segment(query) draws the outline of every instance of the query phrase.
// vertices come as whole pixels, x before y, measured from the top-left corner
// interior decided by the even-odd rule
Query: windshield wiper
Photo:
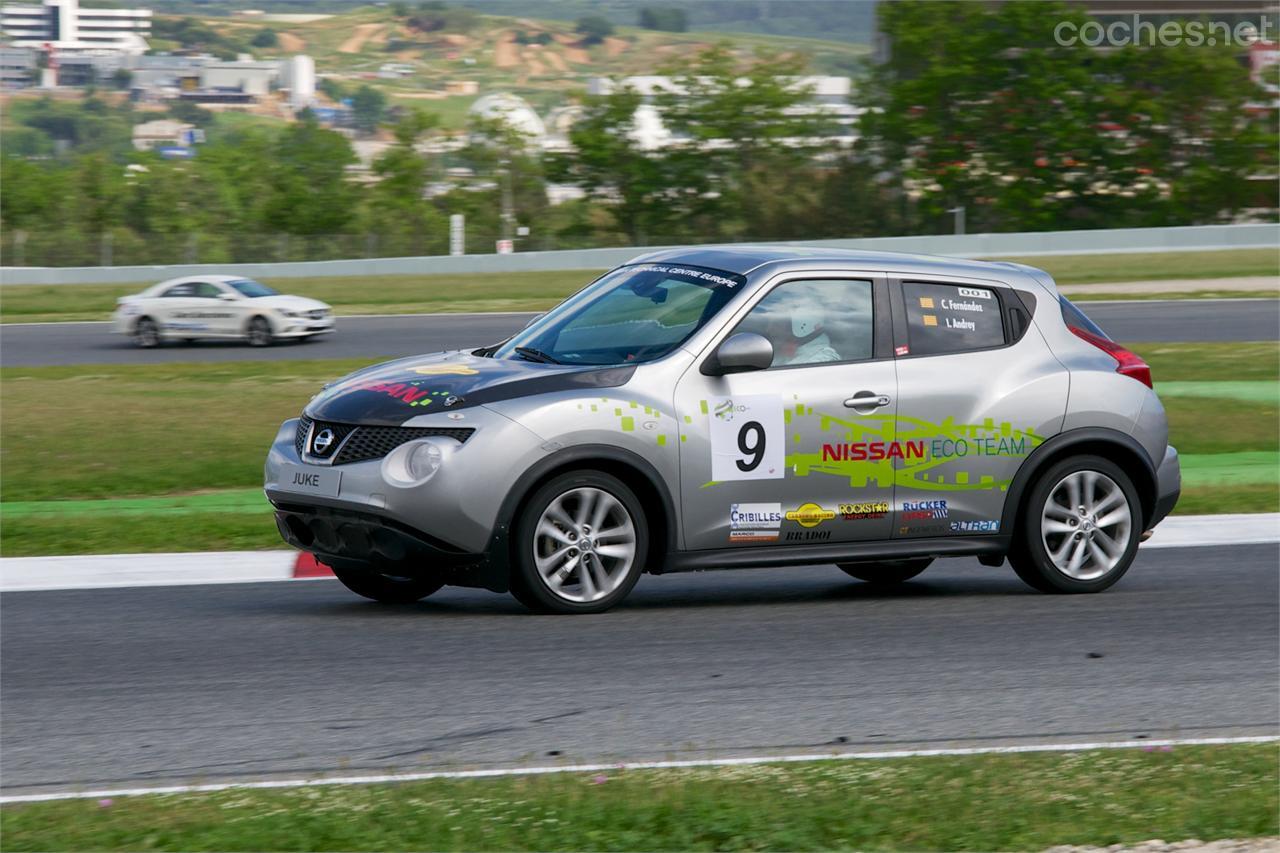
[[[562,363],[550,355],[535,348],[518,346],[513,349],[516,353],[528,360],[540,363],[560,364]]]

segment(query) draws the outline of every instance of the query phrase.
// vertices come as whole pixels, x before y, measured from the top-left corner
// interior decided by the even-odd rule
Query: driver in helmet
[[[830,340],[824,329],[824,311],[818,306],[798,306],[791,314],[789,320],[783,319],[781,323],[783,335],[771,335],[775,343],[775,365],[809,364],[840,361],[842,356],[831,346]]]

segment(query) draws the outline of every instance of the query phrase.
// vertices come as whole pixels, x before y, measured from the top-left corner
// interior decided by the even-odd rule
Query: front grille
[[[324,319],[327,315],[327,311],[323,309],[317,309],[306,312],[306,315],[309,319],[316,320]]]
[[[464,444],[475,430],[470,428],[404,427],[364,426],[326,422],[314,422],[316,432],[327,427],[334,431],[339,452],[332,458],[332,464],[337,465],[381,458],[405,442],[426,437],[447,437]],[[300,458],[306,453],[311,456],[305,442],[314,421],[304,415],[299,420],[295,440],[295,448]]]
[[[464,443],[475,430],[467,428],[393,427],[371,426],[361,426],[356,429],[340,450],[334,460],[335,465],[382,458],[397,447],[411,440],[429,437],[447,437]]]
[[[299,419],[295,436],[295,450],[300,459],[304,452],[309,428],[312,424],[312,420],[303,414]]]

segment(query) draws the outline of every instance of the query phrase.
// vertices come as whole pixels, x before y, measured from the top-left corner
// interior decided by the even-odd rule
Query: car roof
[[[745,275],[766,265],[784,265],[789,262],[811,265],[815,262],[829,261],[842,267],[889,271],[909,270],[920,273],[930,272],[963,276],[984,277],[999,273],[1006,275],[1012,271],[1024,276],[1040,271],[1015,263],[971,260],[932,255],[821,247],[753,245],[681,248],[662,250],[638,256],[628,263],[681,263],[712,268]]]

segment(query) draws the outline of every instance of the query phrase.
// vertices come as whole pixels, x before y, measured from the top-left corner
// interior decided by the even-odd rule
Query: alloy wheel
[[[1049,493],[1042,512],[1041,533],[1047,555],[1055,567],[1065,575],[1075,580],[1088,581],[1104,576],[1119,564],[1127,551],[1133,531],[1132,513],[1124,491],[1111,477],[1097,471],[1083,470],[1067,474]]]
[[[604,598],[617,589],[629,575],[637,550],[636,530],[632,518],[623,503],[607,491],[593,487],[580,487],[567,491],[551,501],[539,518],[534,533],[534,563],[540,577],[550,591],[559,598],[574,602],[592,602]]]

